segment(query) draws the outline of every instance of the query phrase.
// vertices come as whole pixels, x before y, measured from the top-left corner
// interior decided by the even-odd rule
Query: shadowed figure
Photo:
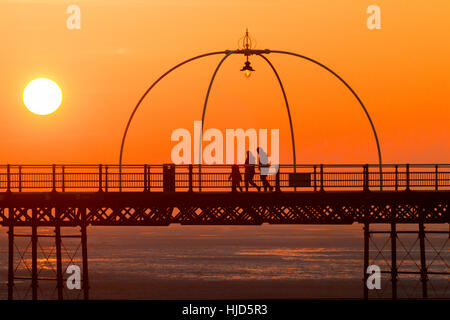
[[[270,167],[267,153],[260,147],[258,147],[257,150],[258,154],[258,158],[260,174],[260,178],[262,182],[264,187],[264,191],[271,191],[274,189],[273,188],[267,180],[267,174],[264,174],[263,170]]]
[[[248,193],[249,184],[255,187],[258,191],[260,191],[260,187],[255,183],[253,179],[255,174],[255,163],[256,163],[255,159],[253,155],[250,151],[247,151],[247,153],[245,163],[245,172],[244,176],[245,182],[245,189]]]
[[[228,179],[229,181],[231,178],[232,184],[232,192],[236,192],[238,190],[235,188],[239,188],[239,192],[240,190],[242,193],[242,188],[240,185],[241,180],[242,182],[242,177],[238,165],[232,165],[232,171]]]

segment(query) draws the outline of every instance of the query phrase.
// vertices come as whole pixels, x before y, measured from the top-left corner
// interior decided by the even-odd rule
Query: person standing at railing
[[[232,171],[228,179],[229,181],[231,178],[232,184],[232,192],[236,192],[238,187],[240,192],[242,192],[242,188],[240,185],[241,180],[242,182],[242,177],[238,165],[232,165]]]
[[[248,191],[249,185],[251,185],[255,187],[258,191],[259,192],[260,191],[260,187],[254,182],[255,168],[255,163],[256,163],[255,159],[253,155],[250,151],[247,151],[247,153],[245,163],[245,172],[244,176],[245,182],[245,188],[247,193]]]
[[[260,178],[263,184],[265,192],[274,190],[273,189],[273,188],[267,180],[267,176],[268,170],[264,170],[261,168],[266,168],[270,167],[269,163],[269,159],[267,153],[260,147],[257,148],[258,155],[260,175]]]

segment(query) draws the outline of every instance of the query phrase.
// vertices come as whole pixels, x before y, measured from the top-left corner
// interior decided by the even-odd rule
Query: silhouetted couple
[[[250,151],[247,151],[246,155],[244,176],[245,190],[248,191],[249,185],[255,187],[259,192],[261,189],[254,181],[255,169],[255,165],[256,161],[253,155]],[[267,180],[267,175],[263,174],[262,168],[269,167],[268,160],[268,156],[260,146],[257,150],[258,154],[258,166],[260,173],[260,178],[263,184],[264,191],[270,190],[272,192],[273,188]],[[237,191],[237,187],[241,192],[242,190],[240,184],[242,177],[238,165],[232,165],[232,171],[229,177],[232,181],[232,191]]]

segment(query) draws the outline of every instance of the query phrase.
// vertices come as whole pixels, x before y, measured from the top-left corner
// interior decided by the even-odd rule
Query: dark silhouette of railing
[[[114,192],[137,192],[141,191],[154,192],[168,191],[173,192],[201,191],[212,192],[227,192],[232,190],[232,184],[229,178],[231,171],[231,165],[123,165],[121,176],[122,184],[120,190],[120,174],[118,165],[0,165],[0,192],[91,192],[95,191]],[[275,191],[317,192],[322,191],[394,191],[415,190],[428,191],[441,191],[450,190],[450,164],[418,164],[384,165],[381,178],[378,164],[353,165],[297,165],[294,173],[294,165],[280,165],[277,174],[269,175],[267,179]],[[257,185],[262,186],[257,164],[254,179]],[[243,180],[240,185],[244,187],[245,165],[239,165]],[[248,192],[257,192],[256,188],[250,187]]]

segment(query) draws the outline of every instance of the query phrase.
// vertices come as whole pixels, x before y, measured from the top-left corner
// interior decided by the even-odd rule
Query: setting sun
[[[23,100],[26,107],[32,112],[39,115],[47,115],[52,113],[60,107],[62,100],[62,92],[59,86],[53,81],[48,79],[42,78],[37,78],[39,79],[32,80],[26,87],[23,94]]]

